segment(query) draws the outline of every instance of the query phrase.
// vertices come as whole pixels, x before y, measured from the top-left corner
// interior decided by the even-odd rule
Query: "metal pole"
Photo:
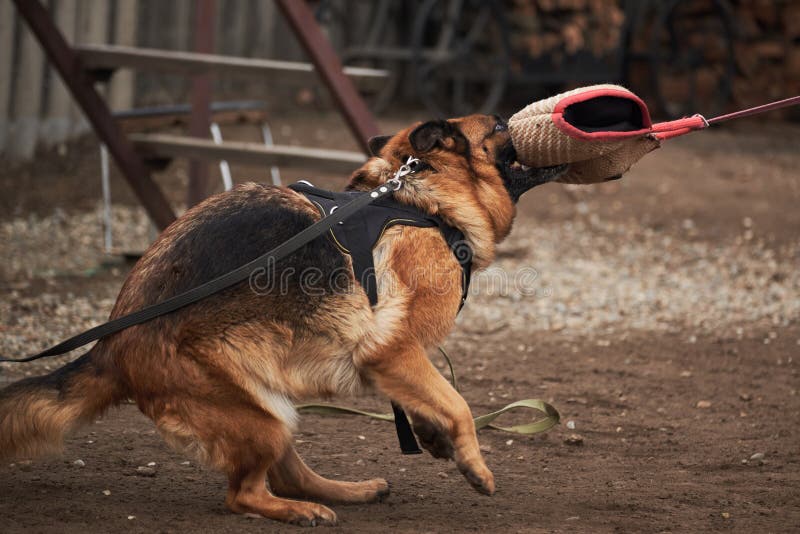
[[[113,245],[112,236],[112,213],[110,183],[110,173],[108,153],[107,147],[101,143],[100,148],[101,178],[103,205],[104,237],[104,250],[106,254],[111,254]]]
[[[193,76],[191,82],[191,104],[192,110],[189,123],[189,132],[192,137],[208,138],[211,117],[210,108],[212,89],[212,78],[207,74]],[[212,53],[214,48],[216,0],[199,0],[195,5],[194,38],[194,51],[200,53]],[[208,196],[210,178],[208,165],[206,161],[192,159],[189,163],[189,180],[187,198],[187,205],[190,207],[200,202]]]
[[[175,220],[174,212],[161,191],[151,178],[149,172],[140,158],[114,121],[106,104],[95,89],[93,79],[85,70],[79,58],[54,24],[48,12],[38,0],[13,0],[20,14],[26,21],[41,45],[50,61],[57,70],[72,95],[85,114],[95,131],[100,141],[106,145],[122,173],[156,225],[162,229]]]
[[[379,135],[380,131],[371,113],[349,78],[343,74],[341,63],[335,51],[317,23],[311,10],[304,0],[277,0],[278,5],[313,63],[318,73],[332,94],[356,139],[365,153],[369,156],[368,143],[369,138]]]
[[[262,122],[262,136],[265,146],[271,147],[275,145],[274,144],[271,129],[267,122]],[[274,165],[270,167],[270,172],[271,178],[273,185],[279,186],[282,185],[279,167]]]
[[[232,190],[233,184],[229,163],[225,159],[219,161],[219,166],[225,192]],[[221,130],[219,126],[216,122],[212,122],[210,126],[210,132],[215,143],[219,145],[223,143],[223,140]]]

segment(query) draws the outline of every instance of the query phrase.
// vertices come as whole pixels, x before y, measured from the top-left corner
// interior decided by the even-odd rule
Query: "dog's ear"
[[[421,153],[429,151],[436,147],[442,148],[462,153],[466,153],[469,149],[469,145],[467,140],[458,128],[447,121],[443,120],[437,120],[424,123],[414,129],[409,135],[409,141],[412,147],[416,152]]]
[[[393,136],[389,135],[382,136],[377,136],[371,137],[368,141],[368,145],[369,151],[372,156],[378,156],[380,152],[388,142]]]
[[[438,120],[434,121],[429,121],[418,126],[409,135],[409,141],[413,149],[418,152],[427,152],[443,142],[452,129],[452,126],[444,120]]]

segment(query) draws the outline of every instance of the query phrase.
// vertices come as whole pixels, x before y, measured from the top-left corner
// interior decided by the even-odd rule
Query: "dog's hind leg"
[[[284,453],[283,457],[272,465],[268,472],[269,483],[272,489],[276,494],[286,497],[303,498],[333,503],[365,503],[378,501],[389,494],[389,485],[384,479],[374,479],[361,482],[352,482],[336,481],[324,478],[308,467],[298,455],[294,447],[289,446]]]
[[[166,440],[178,449],[195,453],[201,461],[227,474],[229,483],[225,504],[232,512],[254,514],[281,521],[303,525],[336,524],[336,514],[321,504],[286,499],[273,495],[266,487],[267,473],[276,462],[280,462],[290,447],[291,433],[280,419],[241,398],[235,390],[228,389],[224,395],[205,398],[174,398],[161,406],[169,406],[153,417]]]
[[[275,496],[267,490],[265,483],[269,463],[265,463],[240,466],[234,473],[229,474],[229,487],[226,505],[232,511],[238,513],[251,513],[273,519],[304,526],[312,526],[336,523],[336,514],[324,505],[308,502],[291,500]]]

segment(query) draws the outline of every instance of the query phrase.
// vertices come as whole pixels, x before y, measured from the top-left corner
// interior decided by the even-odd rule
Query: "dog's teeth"
[[[521,164],[521,167],[523,171],[526,171],[530,169],[532,167],[526,166],[528,165]]]

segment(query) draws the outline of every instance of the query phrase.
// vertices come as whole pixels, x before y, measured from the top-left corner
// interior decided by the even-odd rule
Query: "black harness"
[[[371,305],[375,306],[378,302],[377,287],[372,250],[380,238],[388,228],[398,225],[421,227],[438,227],[462,268],[462,295],[460,308],[464,305],[469,287],[472,264],[472,252],[461,231],[447,224],[439,217],[427,214],[414,207],[399,203],[391,195],[376,200],[345,220],[333,226],[329,231],[329,237],[342,252],[351,256],[355,278],[361,284],[369,299]],[[302,194],[317,207],[323,217],[334,213],[339,207],[368,192],[333,192],[314,187],[309,182],[298,182],[287,187]]]

